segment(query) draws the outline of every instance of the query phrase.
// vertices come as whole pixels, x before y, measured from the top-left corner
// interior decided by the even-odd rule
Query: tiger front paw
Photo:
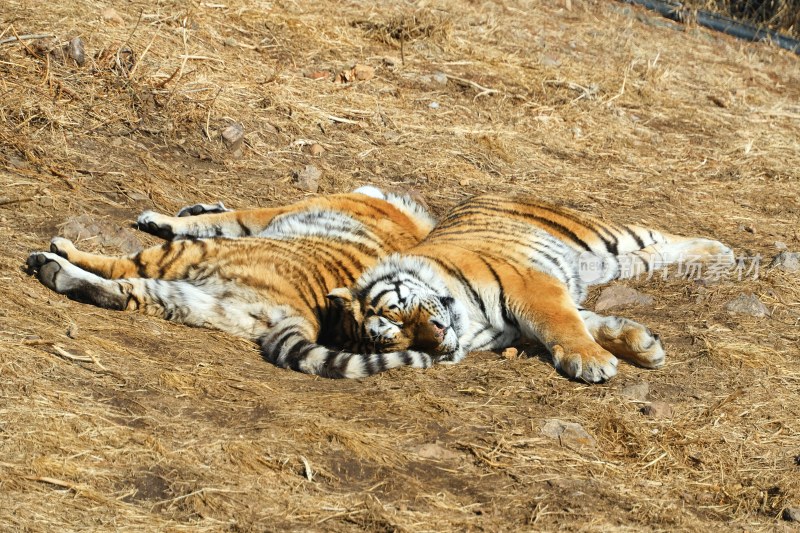
[[[598,345],[574,348],[554,344],[552,351],[555,367],[574,379],[580,379],[589,383],[602,383],[616,376],[618,360],[615,356]]]
[[[70,261],[70,254],[74,254],[77,250],[74,244],[68,239],[60,237],[55,237],[51,240],[50,247],[50,252],[58,255]]]
[[[225,207],[223,203],[220,201],[213,204],[195,204],[181,208],[177,214],[177,217],[198,216],[198,215],[228,212],[230,210]]]
[[[138,229],[167,240],[175,239],[176,233],[169,219],[173,218],[152,211],[144,211],[137,219],[137,225]]]

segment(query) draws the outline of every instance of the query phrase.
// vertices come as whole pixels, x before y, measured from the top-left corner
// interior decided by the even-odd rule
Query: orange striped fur
[[[654,369],[664,363],[664,351],[659,338],[642,325],[620,317],[604,317],[580,307],[590,285],[657,269],[689,257],[732,262],[732,251],[717,241],[676,236],[643,227],[608,223],[570,209],[558,207],[525,197],[480,196],[468,200],[451,210],[420,244],[400,254],[391,255],[361,275],[351,289],[336,289],[337,300],[358,325],[357,335],[371,339],[379,350],[421,350],[431,354],[436,362],[458,362],[470,351],[506,348],[524,338],[536,338],[549,349],[556,367],[571,377],[597,383],[608,379],[617,373],[617,356]]]
[[[328,377],[359,377],[399,365],[428,366],[432,360],[426,354],[404,351],[393,353],[356,355],[317,344],[341,344],[347,325],[342,323],[340,308],[330,305],[328,294],[334,287],[351,284],[359,274],[383,256],[416,245],[432,228],[433,220],[422,207],[408,196],[383,192],[368,186],[353,193],[312,198],[285,207],[229,211],[221,204],[188,206],[176,218],[146,211],[139,218],[139,227],[166,238],[180,238],[126,257],[112,257],[82,252],[66,239],[53,238],[50,252],[35,252],[28,257],[28,266],[46,286],[69,297],[111,309],[136,311],[190,325],[215,328],[259,341],[265,358],[280,366]],[[358,338],[347,345],[349,349],[364,349]]]

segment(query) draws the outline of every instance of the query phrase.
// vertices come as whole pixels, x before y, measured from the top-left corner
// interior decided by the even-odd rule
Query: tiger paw
[[[213,204],[195,204],[181,208],[177,214],[177,217],[195,216],[205,214],[221,213],[231,211],[226,208],[221,201]]]
[[[138,229],[167,240],[173,239],[176,235],[170,220],[172,218],[152,211],[145,211],[137,218],[137,225]]]
[[[26,262],[30,273],[35,273],[37,277],[44,285],[52,290],[60,293],[64,293],[68,291],[73,287],[76,276],[74,271],[81,271],[64,258],[54,253],[42,252],[36,252],[29,255]]]
[[[70,261],[70,254],[75,252],[78,250],[71,241],[67,239],[60,237],[55,237],[51,240],[50,247],[50,252],[58,255]]]
[[[643,325],[632,320],[618,317],[603,317],[603,324],[591,333],[602,347],[619,357],[646,368],[654,369],[663,366],[665,361],[665,351],[659,335],[655,334]]]
[[[563,372],[568,376],[575,379],[581,379],[589,383],[599,383],[607,381],[616,375],[618,361],[616,357],[598,345],[575,348],[565,348],[560,345],[553,345],[552,354],[555,367]]]

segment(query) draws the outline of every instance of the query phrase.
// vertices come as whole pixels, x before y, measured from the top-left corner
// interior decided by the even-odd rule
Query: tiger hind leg
[[[612,316],[603,316],[585,309],[580,309],[579,313],[591,335],[599,345],[616,356],[646,368],[658,368],[664,365],[665,358],[665,352],[659,336],[653,333],[645,326],[627,318]]]
[[[177,279],[184,277],[189,267],[200,262],[213,252],[216,244],[199,241],[182,241],[170,242],[143,250],[138,253],[121,257],[115,257],[81,251],[68,239],[56,237],[51,240],[50,252],[58,255],[80,268],[106,279],[139,278]]]
[[[664,234],[665,241],[656,243],[639,250],[617,256],[617,261],[619,266],[618,279],[633,278],[680,263],[684,263],[686,269],[691,268],[692,263],[714,264],[716,266],[728,267],[734,264],[734,254],[731,248],[718,241],[704,238],[693,238]]]
[[[214,278],[199,280],[173,280],[138,278],[107,279],[82,269],[61,256],[50,252],[34,252],[27,258],[27,266],[45,286],[72,299],[107,309],[135,311],[145,314],[192,326],[213,327],[245,338],[257,338],[268,332],[271,323],[285,318],[285,312],[268,301],[249,291]]]

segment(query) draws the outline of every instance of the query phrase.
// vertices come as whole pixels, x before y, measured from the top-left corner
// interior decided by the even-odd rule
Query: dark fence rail
[[[774,30],[762,27],[746,22],[741,22],[720,14],[703,9],[689,9],[682,4],[678,4],[657,0],[623,0],[627,3],[637,4],[659,13],[665,17],[678,22],[685,22],[693,20],[699,25],[734,36],[741,39],[751,41],[769,41],[780,47],[791,51],[800,55],[800,41],[796,39],[782,34]],[[741,4],[753,4],[753,2],[742,2]]]

